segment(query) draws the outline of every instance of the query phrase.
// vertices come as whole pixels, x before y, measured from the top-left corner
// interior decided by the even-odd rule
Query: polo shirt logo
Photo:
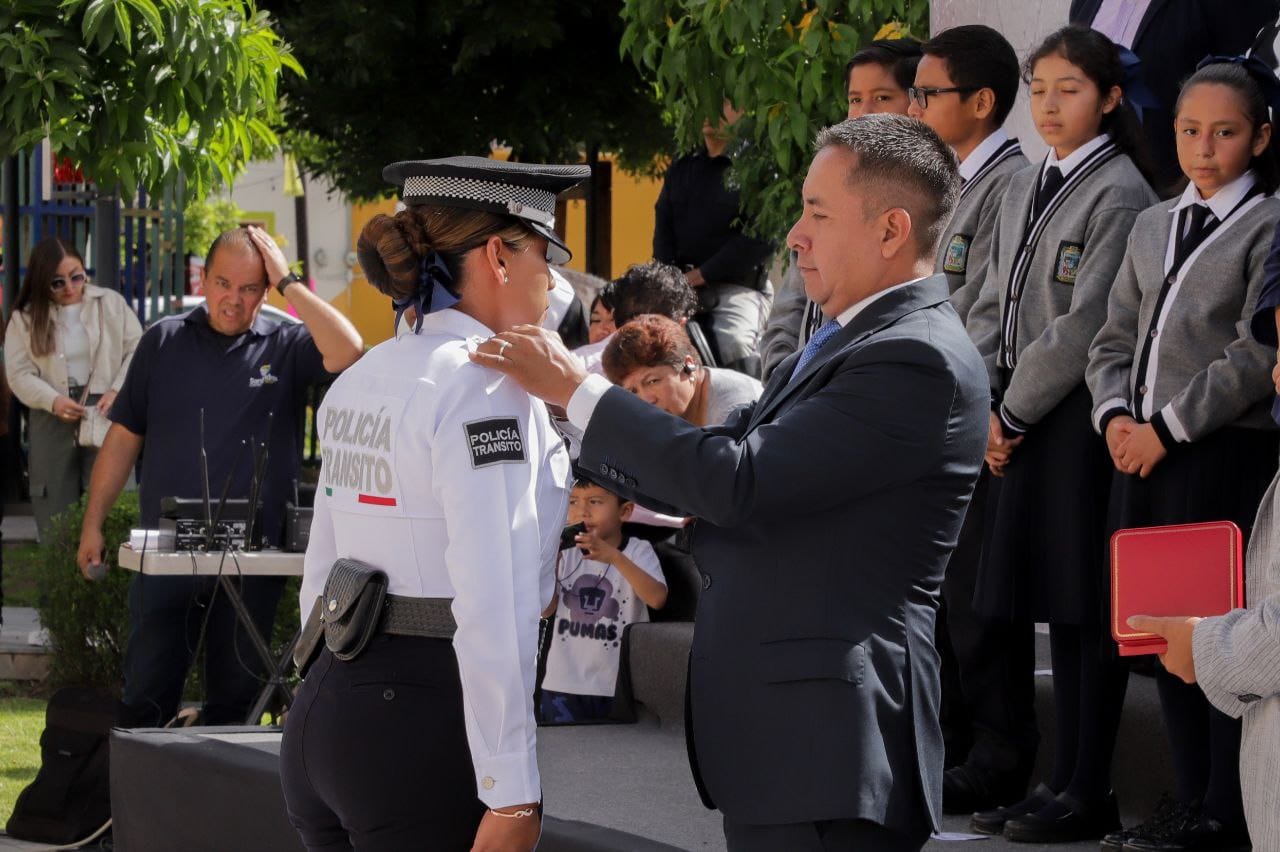
[[[249,387],[255,388],[276,383],[278,380],[277,376],[271,374],[271,364],[264,364],[259,367],[259,376],[255,378],[251,377],[249,380]]]
[[[1054,280],[1063,284],[1074,285],[1076,279],[1084,248],[1082,244],[1062,240],[1060,244],[1055,265]]]
[[[473,468],[479,468],[501,463],[522,463],[527,461],[519,421],[513,417],[502,417],[464,423],[464,428]]]

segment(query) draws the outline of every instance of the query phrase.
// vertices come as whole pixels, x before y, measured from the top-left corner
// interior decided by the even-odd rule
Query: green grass
[[[34,779],[40,764],[40,750],[39,741],[44,725],[46,700],[37,698],[0,697],[0,826],[7,822],[18,794]]]
[[[23,542],[4,545],[4,557],[3,580],[4,602],[5,606],[35,607],[38,596],[38,586],[36,575],[40,556],[39,545],[35,542]]]

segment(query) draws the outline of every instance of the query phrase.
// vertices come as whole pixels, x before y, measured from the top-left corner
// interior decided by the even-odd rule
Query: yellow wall
[[[615,170],[612,179],[613,192],[611,277],[615,277],[633,263],[645,262],[651,258],[654,221],[654,205],[661,187],[661,181]],[[353,270],[352,284],[330,302],[352,320],[368,347],[390,338],[392,314],[389,299],[369,286],[358,265]],[[566,242],[574,256],[568,266],[580,270],[585,269],[585,201],[570,201],[567,206],[565,226]],[[361,230],[372,217],[380,213],[394,214],[395,200],[353,205],[351,219],[352,228],[350,245],[354,248]]]

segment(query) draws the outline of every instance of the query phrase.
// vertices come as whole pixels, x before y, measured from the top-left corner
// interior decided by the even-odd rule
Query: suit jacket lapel
[[[948,301],[949,289],[945,275],[934,275],[877,299],[860,312],[846,327],[842,328],[793,380],[789,378],[800,353],[791,356],[779,365],[756,407],[746,431],[749,432],[775,412],[782,403],[801,387],[835,355],[896,321],[906,314]]]
[[[1136,55],[1138,45],[1152,22],[1168,0],[1152,0],[1146,10],[1133,39],[1133,46],[1132,50]]]

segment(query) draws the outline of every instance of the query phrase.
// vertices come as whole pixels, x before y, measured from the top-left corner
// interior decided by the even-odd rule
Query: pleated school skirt
[[[1109,532],[1126,528],[1227,520],[1235,523],[1248,534],[1263,496],[1277,470],[1277,455],[1280,450],[1280,431],[1227,426],[1198,441],[1174,446],[1147,479],[1113,470],[1108,522]]]
[[[1068,624],[1098,623],[1107,597],[1107,515],[1112,466],[1103,439],[1092,429],[1090,396],[1083,382],[1027,433],[1023,442],[1014,452],[1002,478],[992,477],[982,555],[974,598],[976,610],[986,616]]]

